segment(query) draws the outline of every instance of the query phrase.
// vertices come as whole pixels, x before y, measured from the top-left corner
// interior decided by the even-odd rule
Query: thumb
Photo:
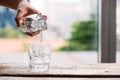
[[[22,23],[22,17],[16,17],[15,20],[18,28],[19,27],[20,27]]]
[[[15,19],[17,26],[20,27],[22,23],[23,12],[19,11],[18,11],[16,16]]]

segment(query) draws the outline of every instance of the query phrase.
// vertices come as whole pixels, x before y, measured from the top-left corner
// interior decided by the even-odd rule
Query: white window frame
[[[98,62],[101,63],[115,63],[116,61],[116,5],[117,1],[116,3],[117,0],[99,0],[99,1],[98,5],[99,3],[98,23]]]

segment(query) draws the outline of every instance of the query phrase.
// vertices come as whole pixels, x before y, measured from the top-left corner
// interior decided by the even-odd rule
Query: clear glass
[[[43,16],[40,14],[34,14],[30,15],[26,17],[23,18],[23,21],[22,26],[19,27],[23,32],[27,34],[31,34],[35,32],[39,32],[43,30],[46,30],[47,29],[47,25],[46,21],[45,21]]]
[[[51,48],[50,50],[50,45],[37,43],[29,43],[28,46],[28,52],[30,61],[29,62],[29,70],[35,72],[48,72],[49,70],[49,65],[51,56],[50,53]]]

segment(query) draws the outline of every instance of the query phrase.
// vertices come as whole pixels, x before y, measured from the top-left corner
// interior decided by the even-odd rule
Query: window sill
[[[36,72],[30,72],[27,65],[25,64],[0,64],[0,76],[4,76],[17,77],[75,77],[73,78],[80,77],[120,77],[120,64],[111,63],[107,64],[108,63],[104,63],[100,64],[90,64],[78,66],[68,66],[70,67],[64,66],[50,66],[50,68],[49,72],[44,73]]]

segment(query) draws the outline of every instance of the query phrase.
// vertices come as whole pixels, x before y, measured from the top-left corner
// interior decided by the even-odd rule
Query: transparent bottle
[[[19,27],[21,31],[22,30],[25,34],[29,34],[28,35],[32,36],[36,35],[40,33],[40,31],[46,30],[47,28],[47,24],[45,20],[43,15],[39,14],[34,14],[30,15],[26,17],[23,18],[23,21],[21,26]]]

